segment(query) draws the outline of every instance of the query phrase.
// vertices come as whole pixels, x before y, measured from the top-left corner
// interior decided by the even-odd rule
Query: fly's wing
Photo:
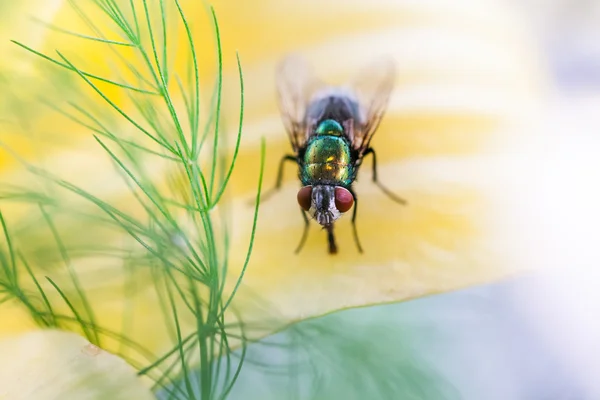
[[[360,121],[355,122],[354,133],[353,148],[358,152],[359,160],[370,146],[370,142],[376,131],[386,111],[390,96],[394,88],[396,73],[396,65],[392,58],[384,57],[378,59],[370,64],[360,72],[356,78],[349,84],[350,88],[356,96],[359,104],[359,109]]]
[[[308,138],[309,134],[305,120],[305,116],[308,104],[315,93],[326,86],[321,80],[317,78],[311,66],[300,56],[294,54],[288,56],[282,60],[278,66],[276,73],[276,81],[278,102],[283,122],[290,139],[290,141],[295,153],[298,154],[298,150],[304,147]]]

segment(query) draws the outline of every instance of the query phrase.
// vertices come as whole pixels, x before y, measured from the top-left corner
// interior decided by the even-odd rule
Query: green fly
[[[281,186],[285,161],[294,161],[297,165],[302,186],[296,196],[305,222],[304,231],[296,252],[303,247],[309,228],[309,216],[317,221],[327,232],[329,254],[337,254],[337,247],[333,230],[335,221],[354,206],[352,217],[353,234],[358,251],[363,253],[356,228],[357,196],[352,186],[365,156],[373,155],[373,180],[390,198],[401,204],[406,204],[405,200],[396,196],[377,180],[376,155],[370,143],[386,110],[395,79],[396,69],[393,60],[386,58],[379,59],[361,71],[353,81],[343,86],[329,86],[319,79],[306,61],[297,55],[290,55],[279,64],[276,74],[278,102],[283,122],[293,149],[293,154],[285,155],[280,162],[275,187],[265,195],[271,194]]]

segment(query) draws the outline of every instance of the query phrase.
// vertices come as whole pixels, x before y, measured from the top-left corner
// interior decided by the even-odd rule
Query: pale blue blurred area
[[[506,0],[521,9],[529,20],[534,31],[538,36],[545,52],[551,68],[555,75],[556,81],[564,90],[576,87],[594,91],[600,91],[600,1],[596,0]]]
[[[304,340],[298,340],[294,347],[292,338],[298,334],[288,331],[270,338],[285,345],[278,349],[261,345],[250,346],[249,359],[272,365],[268,370],[246,363],[231,395],[232,399],[461,399],[467,400],[550,399],[572,400],[587,399],[559,360],[539,341],[519,315],[518,306],[510,294],[520,285],[528,285],[528,277],[397,304],[345,311],[310,322],[300,324],[294,329],[305,334]],[[300,367],[295,371],[284,366],[295,360],[300,360]],[[304,359],[297,355],[306,351]]]

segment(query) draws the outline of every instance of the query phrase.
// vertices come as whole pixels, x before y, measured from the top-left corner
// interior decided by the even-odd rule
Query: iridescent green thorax
[[[340,124],[332,120],[326,120],[321,123],[316,131],[317,135],[310,139],[305,150],[303,167],[301,171],[301,180],[303,185],[323,185],[348,186],[352,183],[354,170],[351,158],[350,147],[347,141],[343,135],[343,130]]]
[[[321,122],[315,131],[316,135],[319,136],[326,135],[339,136],[343,135],[343,128],[340,123],[332,119],[328,119]]]

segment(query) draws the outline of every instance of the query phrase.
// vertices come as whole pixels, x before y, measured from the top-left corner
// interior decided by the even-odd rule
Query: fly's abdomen
[[[316,137],[307,146],[304,157],[304,164],[301,172],[301,176],[303,185],[309,185],[326,184],[340,186],[348,186],[352,181],[353,173],[353,169],[349,147],[347,143],[342,137],[325,135]]]

